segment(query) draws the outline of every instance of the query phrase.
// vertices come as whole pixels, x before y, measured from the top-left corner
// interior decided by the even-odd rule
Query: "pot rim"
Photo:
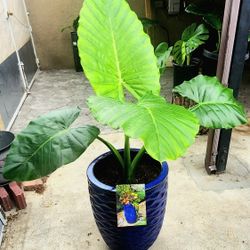
[[[98,187],[107,191],[116,192],[116,190],[115,186],[111,186],[103,183],[96,178],[94,174],[94,168],[97,162],[112,154],[111,150],[107,152],[100,155],[91,162],[88,167],[86,173],[87,171],[87,176],[88,180]],[[145,185],[145,189],[146,191],[151,189],[155,187],[159,184],[166,178],[167,178],[169,169],[168,166],[167,162],[163,161],[161,165],[162,167],[161,171],[158,177]],[[131,151],[139,151],[139,149],[133,148],[131,148]],[[119,149],[118,151],[123,151],[123,149]]]
[[[203,56],[204,56],[210,59],[217,60],[218,60],[218,56],[219,56],[218,52],[214,51],[211,51],[204,48],[203,51]]]
[[[0,137],[3,136],[7,137],[8,139],[7,143],[2,143],[0,146],[0,153],[2,153],[11,146],[11,145],[15,138],[15,136],[12,132],[8,131],[0,131]]]
[[[195,57],[193,58],[192,59],[190,65],[187,65],[183,64],[183,65],[178,64],[173,60],[172,62],[173,66],[177,67],[186,68],[190,68],[199,67],[201,63],[201,60],[199,58]]]

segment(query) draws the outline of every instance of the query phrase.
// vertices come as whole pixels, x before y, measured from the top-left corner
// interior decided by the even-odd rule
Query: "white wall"
[[[12,42],[10,32],[8,26],[8,22],[10,22],[13,29],[14,34],[16,43],[18,49],[22,47],[29,39],[29,37],[30,37],[25,14],[22,0],[0,0],[0,46],[1,50],[0,57],[0,63],[1,63],[12,54],[15,50],[15,49]],[[9,16],[9,20],[6,19],[4,3],[5,1],[6,3],[7,8],[10,13],[13,13],[13,15]]]
[[[26,0],[27,7],[30,13],[30,20],[33,30],[34,39],[42,69],[52,69],[73,68],[73,56],[70,35],[70,29],[61,32],[61,28],[71,25],[73,21],[78,15],[84,0]],[[133,10],[140,16],[144,16],[145,14],[144,0],[127,0]]]

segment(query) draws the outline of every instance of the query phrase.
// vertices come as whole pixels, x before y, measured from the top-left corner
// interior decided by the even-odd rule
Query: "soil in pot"
[[[107,185],[114,186],[120,184],[124,184],[124,178],[122,170],[119,164],[115,158],[111,155],[112,156],[107,157],[101,161],[99,161],[96,165],[94,172],[95,175],[98,180]],[[161,169],[161,165],[156,163],[149,155],[145,154],[142,159],[137,169],[135,176],[134,184],[140,184],[148,183],[155,179],[160,173]],[[135,152],[131,152],[131,158],[132,160],[135,156]]]

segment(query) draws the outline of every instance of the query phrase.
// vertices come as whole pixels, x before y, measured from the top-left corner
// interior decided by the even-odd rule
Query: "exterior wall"
[[[5,1],[7,2],[7,10],[13,14],[9,17],[15,36],[16,43],[18,49],[22,47],[28,42],[29,38],[29,32],[26,26],[25,27],[26,21],[26,17],[24,12],[23,3],[21,0],[13,0],[9,1]],[[8,22],[5,16],[5,9],[3,3],[3,1],[0,1],[0,19],[1,17],[0,26],[1,47],[0,60],[0,64],[8,58],[15,50],[15,49],[12,43],[10,32],[8,26]]]
[[[30,13],[30,20],[33,31],[34,39],[37,50],[38,56],[40,61],[41,69],[48,69],[73,68],[73,58],[70,37],[70,29],[63,32],[61,32],[61,29],[67,26],[71,25],[76,16],[77,16],[82,4],[82,0],[44,0],[38,1],[30,0],[26,0],[27,9]]]
[[[74,67],[70,35],[70,28],[61,33],[61,29],[70,25],[77,16],[82,5],[83,0],[42,0],[38,1],[30,0],[26,0],[27,7],[30,14],[30,20],[33,30],[35,43],[40,61],[41,69],[53,69],[72,68]],[[132,9],[134,9],[140,17],[144,15],[144,0],[129,0]]]

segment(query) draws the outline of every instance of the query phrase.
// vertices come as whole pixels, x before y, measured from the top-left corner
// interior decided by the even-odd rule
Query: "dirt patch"
[[[11,214],[7,215],[8,224],[11,220],[12,222],[15,221],[17,219],[19,214],[17,213],[13,214]]]

